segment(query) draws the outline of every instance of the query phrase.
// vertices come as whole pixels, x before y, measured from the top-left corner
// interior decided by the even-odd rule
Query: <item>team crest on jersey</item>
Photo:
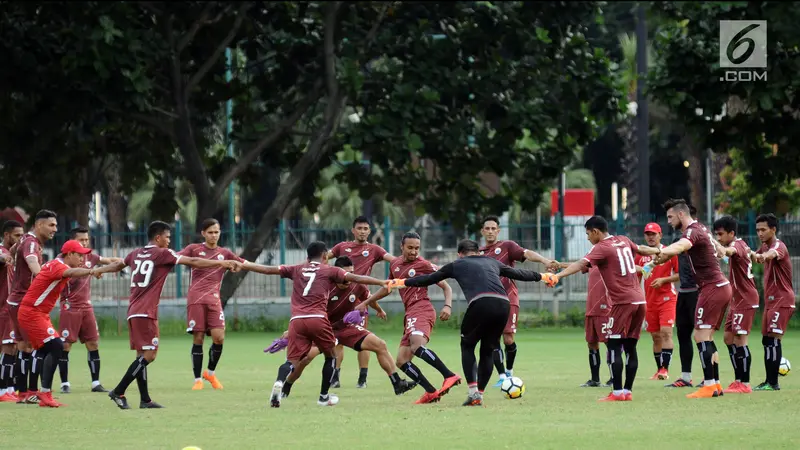
[[[202,251],[197,254],[200,256],[206,256],[206,253],[203,251]]]
[[[347,248],[346,247],[345,252],[351,252],[352,250],[351,248]]]
[[[394,271],[397,272],[401,271],[400,270],[399,266],[398,268],[397,266]]]
[[[369,256],[369,252],[368,250],[364,250],[362,253],[362,256],[365,257]]]
[[[338,296],[333,296],[335,297],[332,297],[330,301],[336,301],[338,300]]]
[[[65,329],[63,329],[61,334],[63,339],[67,339],[69,336],[69,330]]]
[[[196,325],[196,321],[194,320],[190,320],[189,322],[189,326],[190,328],[194,328]]]
[[[409,270],[408,275],[410,277],[411,277],[415,276],[416,272],[413,268]]]
[[[484,255],[484,251],[481,250],[479,253],[479,255]]]
[[[159,340],[156,336],[155,338],[153,338],[151,342],[152,342],[153,346],[158,346]]]
[[[91,268],[92,267],[92,263],[91,261],[87,261],[86,260],[85,265],[87,268]]]
[[[53,336],[51,335],[55,335],[55,329],[51,327],[50,326],[47,330],[47,334]]]
[[[496,248],[494,251],[495,254],[498,255],[501,253],[501,249],[500,248]]]
[[[11,339],[15,339],[15,332],[12,330],[9,335]]]
[[[64,308],[65,310],[69,310],[70,309],[70,305],[69,302],[65,302],[64,304]]]
[[[352,294],[349,297],[349,301],[352,303],[354,303],[356,299],[356,296]]]
[[[223,260],[224,258],[225,257],[221,254],[218,254],[217,257],[218,260]]]

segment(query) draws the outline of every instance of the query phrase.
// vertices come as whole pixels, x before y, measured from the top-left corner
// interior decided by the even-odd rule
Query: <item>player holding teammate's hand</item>
[[[557,274],[549,273],[542,273],[541,276],[542,277],[541,281],[551,288],[558,284],[559,280],[559,278]]]

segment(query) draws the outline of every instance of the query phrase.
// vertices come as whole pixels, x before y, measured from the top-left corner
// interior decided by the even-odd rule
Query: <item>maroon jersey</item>
[[[731,304],[731,310],[737,310],[753,308],[758,308],[759,304],[759,295],[754,282],[754,277],[752,273],[752,264],[750,256],[751,248],[741,239],[736,239],[731,246],[737,251],[729,259],[729,278],[733,287],[733,298]]]
[[[22,300],[20,305],[32,308],[41,313],[49,314],[55,305],[63,289],[68,283],[70,279],[62,277],[69,268],[59,257],[50,261],[43,266],[40,272],[35,278]]]
[[[369,297],[370,293],[366,286],[354,283],[350,283],[344,290],[337,287],[331,292],[331,296],[327,306],[327,313],[329,321],[333,324],[342,320],[346,314],[354,310],[354,308]]]
[[[92,308],[90,297],[91,295],[91,276],[85,277],[71,278],[61,294],[61,310],[88,310]],[[97,265],[101,258],[98,254],[91,253],[84,256],[85,263],[84,264],[87,269],[91,269]],[[64,257],[59,254],[59,258]]]
[[[757,253],[761,254],[766,253],[770,250],[775,250],[778,256],[771,260],[765,261],[764,284],[765,307],[770,308],[778,308],[780,307],[795,308],[795,295],[793,289],[792,276],[793,270],[787,247],[782,241],[776,239],[772,245],[763,244]]]
[[[592,266],[589,270],[587,294],[586,317],[599,316],[608,316],[610,311],[610,306],[606,295],[606,291],[598,267]]]
[[[198,304],[216,304],[220,302],[219,294],[221,283],[227,269],[223,267],[214,267],[210,268],[192,268],[189,289],[187,295],[187,305]],[[203,243],[191,244],[183,249],[178,254],[184,256],[202,259],[215,260],[232,260],[243,262],[245,261],[228,249],[222,247],[210,248]]]
[[[158,307],[164,284],[170,271],[179,261],[181,256],[169,248],[161,248],[154,245],[148,245],[142,248],[137,249],[128,254],[124,260],[125,264],[131,268],[130,301],[128,309],[128,318],[139,317],[154,319],[158,319]]]
[[[601,280],[605,287],[606,297],[611,305],[634,304],[645,304],[644,294],[639,284],[633,254],[638,252],[638,246],[626,237],[610,235],[594,246],[584,258],[593,266],[597,267]]]
[[[0,265],[0,311],[6,306],[6,300],[10,292],[14,271],[12,262],[7,262],[7,263]],[[0,245],[0,255],[5,256],[10,255],[10,251],[1,244]]]
[[[514,267],[516,262],[520,262],[525,261],[525,249],[513,241],[506,240],[502,241],[498,241],[491,245],[487,245],[480,250],[480,254],[497,260],[507,266]],[[501,277],[501,281],[509,298],[511,305],[519,306],[519,302],[518,289],[514,280],[509,279],[505,277]]]
[[[33,233],[29,232],[23,236],[19,243],[14,265],[15,269],[11,292],[7,299],[8,304],[14,305],[18,305],[29,288],[34,277],[27,263],[27,259],[34,259],[41,265],[43,260],[42,257],[42,244],[39,240]]]
[[[395,278],[402,279],[411,278],[420,275],[430,274],[435,272],[439,269],[428,261],[421,257],[409,262],[405,261],[402,257],[396,257],[390,264],[390,268],[388,276],[389,279]],[[428,293],[428,286],[424,287],[408,287],[399,290],[406,312],[419,304],[426,304],[430,307],[431,303]]]
[[[355,274],[360,275],[369,276],[374,265],[382,260],[387,253],[383,248],[375,244],[369,243],[359,244],[355,242],[343,242],[334,246],[331,252],[335,257],[347,256],[353,261]]]
[[[695,279],[701,289],[707,286],[714,285],[718,287],[729,283],[722,272],[716,257],[716,248],[714,244],[712,235],[705,226],[694,220],[685,230],[682,238],[689,240],[692,246],[686,253],[687,253],[692,271],[695,275]]]
[[[321,317],[327,317],[327,304],[332,292],[336,287],[336,283],[344,283],[347,272],[340,268],[328,265],[315,261],[311,261],[300,265],[286,266],[280,266],[280,277],[293,279],[293,290],[291,298],[291,320],[298,318]]]

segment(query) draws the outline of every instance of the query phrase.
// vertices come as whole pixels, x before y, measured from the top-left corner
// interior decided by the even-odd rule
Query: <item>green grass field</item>
[[[663,383],[646,379],[655,372],[648,336],[640,345],[640,369],[632,402],[606,404],[595,401],[609,391],[604,388],[584,389],[577,386],[588,378],[587,355],[581,329],[538,330],[518,334],[519,352],[514,373],[526,380],[526,394],[521,400],[507,400],[494,388],[485,397],[486,408],[461,408],[467,390],[464,385],[457,387],[438,404],[416,405],[412,404],[424,392],[418,388],[400,397],[394,397],[389,381],[372,358],[368,390],[355,389],[358,370],[354,352],[347,350],[343,367],[339,406],[317,407],[321,358],[306,371],[280,409],[268,408],[268,394],[285,353],[270,355],[261,352],[276,336],[271,334],[232,334],[226,342],[224,354],[217,372],[226,389],[192,391],[189,336],[163,337],[158,361],[148,369],[152,398],[166,406],[164,410],[139,410],[135,382],[127,394],[134,409],[121,412],[104,394],[91,393],[84,348],[76,345],[71,353],[72,394],[58,396],[66,408],[46,409],[33,405],[0,404],[0,449],[178,449],[196,445],[204,450],[275,448],[399,448],[411,449],[514,448],[688,449],[693,448],[799,448],[800,436],[792,429],[800,402],[800,375],[794,372],[781,379],[782,391],[699,400],[685,399],[689,389],[669,390],[662,387]],[[125,338],[114,338],[101,341],[102,382],[112,389],[133,358]],[[450,330],[435,331],[431,346],[456,373],[461,373],[458,334]],[[753,382],[763,381],[763,352],[758,339],[754,348]],[[784,356],[800,364],[800,338],[790,336],[786,341]],[[417,363],[435,385],[441,383],[441,376],[423,362]],[[727,354],[722,355],[723,383],[731,382],[732,372]],[[394,353],[400,333],[381,332]],[[695,357],[695,379],[700,379],[699,363]],[[605,364],[601,369],[601,378],[609,377]],[[679,370],[676,353],[674,368]]]

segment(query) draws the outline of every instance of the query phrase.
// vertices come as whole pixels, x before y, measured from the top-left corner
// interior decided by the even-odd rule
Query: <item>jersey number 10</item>
[[[616,250],[620,265],[621,272],[622,276],[626,276],[630,273],[635,273],[636,269],[634,260],[631,249],[628,247],[624,247],[626,248]]]

